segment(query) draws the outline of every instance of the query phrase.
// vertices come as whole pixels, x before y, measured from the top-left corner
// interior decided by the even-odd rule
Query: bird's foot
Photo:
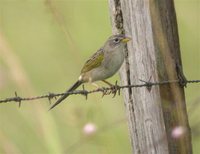
[[[111,86],[111,90],[110,90],[113,95],[113,99],[116,95],[118,91],[118,95],[120,95],[120,88],[117,83],[117,82],[116,80],[115,85]]]
[[[101,88],[102,93],[102,97],[106,96],[104,95],[109,95],[111,93],[108,88],[104,87]]]
[[[101,80],[108,85],[109,85],[109,88],[104,88],[103,86],[102,91],[103,94],[102,97],[106,95],[114,94],[113,95],[113,97],[115,97],[118,91],[118,95],[120,95],[120,88],[117,83],[117,82],[116,80],[115,85],[112,84],[105,80]]]

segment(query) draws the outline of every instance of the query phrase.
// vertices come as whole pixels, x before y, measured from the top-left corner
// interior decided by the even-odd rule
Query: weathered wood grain
[[[183,74],[177,74],[177,68],[181,69],[181,61],[177,27],[176,18],[173,1],[157,0],[109,0],[112,28],[114,34],[119,33],[124,33],[132,37],[132,42],[127,44],[126,59],[120,71],[121,83],[124,85],[141,83],[140,79],[147,81],[159,81],[176,79]],[[150,91],[146,88],[139,88],[125,89],[123,93],[128,121],[131,142],[133,149],[133,153],[138,154],[152,154],[164,154],[171,153],[175,154],[182,153],[191,153],[191,142],[184,95],[184,89],[178,84],[171,84],[165,86],[157,87],[153,87]],[[171,131],[176,126],[183,126],[188,131],[181,140],[174,140],[171,136]]]

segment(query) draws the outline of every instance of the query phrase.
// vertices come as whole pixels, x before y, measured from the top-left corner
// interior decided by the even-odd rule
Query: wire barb
[[[148,81],[146,81],[139,79],[140,81],[146,84],[146,87],[149,92],[151,91],[152,87],[152,82],[150,82],[152,76],[151,76]]]
[[[88,97],[88,91],[86,90],[85,89],[84,83],[82,86],[82,90],[80,94],[84,95],[87,101]]]
[[[15,93],[15,101],[19,103],[18,107],[20,108],[21,106],[21,99],[22,101],[21,97],[18,97],[16,90]]]

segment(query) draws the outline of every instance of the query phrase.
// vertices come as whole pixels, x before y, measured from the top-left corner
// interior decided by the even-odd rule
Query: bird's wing
[[[101,65],[102,62],[104,58],[104,53],[102,48],[100,49],[96,52],[96,53],[92,55],[88,61],[87,60],[83,67],[81,71],[81,73],[84,73],[89,71]]]

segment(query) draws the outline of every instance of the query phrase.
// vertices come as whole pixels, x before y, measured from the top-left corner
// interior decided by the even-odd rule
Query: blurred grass
[[[5,57],[0,50],[0,98],[5,98],[13,95],[16,90],[20,96],[28,96],[44,94],[50,92],[62,92],[74,82],[77,78],[82,65],[88,57],[100,47],[111,33],[108,5],[106,0],[75,0],[55,1],[33,0],[0,0],[0,36],[7,44],[0,43],[7,47]],[[78,141],[83,135],[82,128],[86,123],[91,122],[95,123],[99,129],[125,117],[123,101],[121,95],[114,98],[107,96],[102,99],[100,94],[89,95],[88,101],[81,96],[71,97],[53,111],[47,112],[49,105],[47,100],[42,100],[35,102],[23,103],[22,108],[18,109],[16,104],[1,104],[0,113],[0,153],[59,153],[66,152],[69,147]],[[200,2],[197,0],[175,0],[179,28],[184,71],[188,79],[200,79],[200,66],[199,62],[200,58]],[[130,153],[130,146],[126,122],[119,122],[103,132],[96,134],[92,139],[87,139],[83,145],[78,146],[70,153],[101,153],[105,154],[118,153]],[[189,106],[192,101],[199,96],[199,85],[189,85],[186,89],[186,98]],[[198,145],[200,141],[198,137],[193,137],[194,153],[198,153],[200,149]],[[190,121],[191,125],[195,123],[198,116],[198,109],[195,114],[190,117]],[[119,77],[114,77],[110,80],[114,82]],[[86,89],[93,88],[89,85],[86,85]],[[10,61],[10,57],[14,57],[14,60]]]

